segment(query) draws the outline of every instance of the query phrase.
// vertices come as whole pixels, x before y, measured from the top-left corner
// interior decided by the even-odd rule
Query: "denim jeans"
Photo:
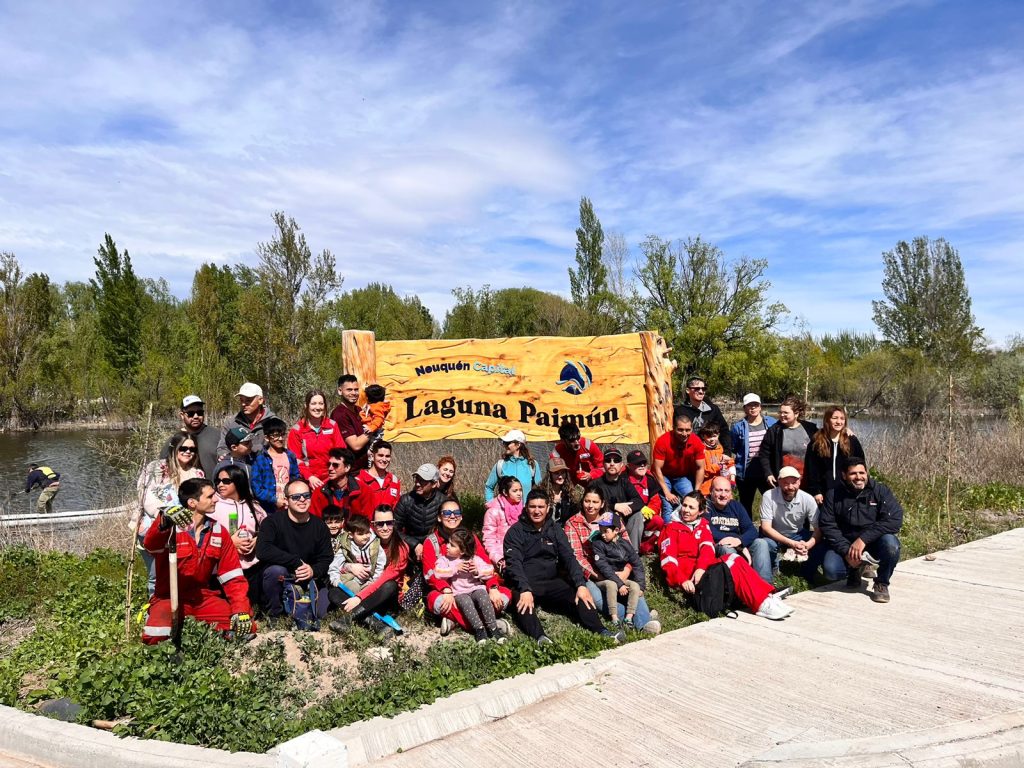
[[[753,568],[763,580],[769,584],[773,584],[773,575],[772,560],[767,540],[763,538],[756,538],[748,548],[751,558],[751,564]],[[717,556],[734,553],[742,556],[741,548],[737,548],[716,544],[715,551]]]
[[[633,620],[635,629],[642,629],[651,619],[650,611],[645,598],[641,596]],[[603,591],[595,582],[588,580],[586,586],[592,597],[599,613],[603,616],[608,616],[605,610],[605,603]],[[625,606],[622,602],[618,602],[616,607],[618,620],[623,620],[625,616]]]
[[[693,482],[686,476],[673,478],[666,476],[665,479],[671,491],[680,498],[694,491]],[[668,501],[664,494],[659,493],[662,500],[662,510],[661,515],[665,525],[674,520],[678,520],[675,509]]]
[[[146,550],[142,545],[144,536],[138,536],[139,550],[142,559],[147,569],[147,583],[148,595],[151,599],[155,591],[156,578],[155,565],[155,557]]]
[[[901,546],[897,536],[890,534],[885,534],[874,542],[866,547],[866,551],[879,560],[875,582],[884,585],[889,585],[892,574],[899,560]],[[824,556],[823,568],[826,578],[833,581],[845,578],[848,573],[848,568],[844,557],[830,549]]]

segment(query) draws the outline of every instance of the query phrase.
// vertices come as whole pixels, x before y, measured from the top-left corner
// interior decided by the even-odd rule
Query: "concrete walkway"
[[[485,712],[495,690],[488,686],[461,694],[412,714],[401,724],[380,720],[330,733],[349,744],[350,761],[365,748],[367,758],[390,753],[376,765],[421,767],[425,765],[484,766],[702,766],[967,766],[1024,765],[1024,528],[939,553],[934,560],[917,559],[900,564],[894,576],[890,605],[873,604],[867,593],[851,594],[838,587],[803,593],[789,600],[797,613],[777,624],[743,614],[738,620],[720,619],[602,654],[595,665],[592,682],[570,686],[518,711],[476,717],[477,725],[394,755],[404,732],[416,731],[419,742],[445,732],[443,709]],[[368,734],[375,731],[379,737],[371,749]]]

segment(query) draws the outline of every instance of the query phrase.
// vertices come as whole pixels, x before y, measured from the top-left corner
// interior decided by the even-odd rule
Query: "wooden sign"
[[[384,430],[387,439],[395,442],[496,437],[513,428],[522,430],[529,440],[556,440],[559,425],[574,422],[586,437],[602,443],[648,443],[660,435],[671,418],[671,376],[674,366],[662,337],[652,332],[593,337],[528,337],[493,339],[393,341],[375,342],[372,332],[345,330],[343,341],[346,371],[357,376],[361,386],[375,382],[385,386],[392,408]]]

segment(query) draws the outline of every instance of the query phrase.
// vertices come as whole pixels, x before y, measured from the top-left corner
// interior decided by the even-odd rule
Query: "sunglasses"
[[[216,485],[227,485],[234,484],[230,478],[224,477],[220,477],[216,479]]]
[[[604,459],[604,463],[618,464],[622,464],[622,457],[607,457]]]
[[[695,387],[689,387],[688,389],[695,392],[702,392],[706,391],[706,388],[702,386],[703,387],[697,387],[693,386]]]
[[[309,501],[312,497],[312,493],[308,491],[307,492],[292,494],[287,496],[288,499],[294,501]]]
[[[389,519],[391,520],[386,520],[374,521],[373,525],[379,528],[390,527],[394,527],[394,519]]]
[[[184,412],[185,416],[191,418],[205,416],[205,410],[199,409],[200,410],[186,411]]]
[[[195,454],[197,448],[184,446],[177,449],[178,453],[188,453]]]
[[[276,433],[271,433],[266,435],[267,439],[273,440],[278,439],[284,439],[286,434],[278,432],[274,432]]]
[[[442,517],[447,518],[462,517],[463,515],[462,510],[443,510],[441,513]]]
[[[329,463],[328,461],[328,466],[332,468],[339,468],[345,465],[344,462],[338,461],[330,461]]]

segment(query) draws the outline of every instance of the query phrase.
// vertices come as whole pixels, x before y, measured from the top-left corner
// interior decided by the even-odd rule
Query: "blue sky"
[[[451,304],[452,286],[535,287],[567,294],[581,195],[590,197],[606,231],[622,233],[634,251],[648,233],[671,239],[700,235],[734,257],[767,258],[773,297],[791,308],[794,328],[871,330],[871,299],[880,297],[881,252],[917,235],[946,238],[961,252],[979,324],[996,345],[1021,330],[1024,234],[1024,5],[1014,2],[644,3],[335,3],[30,3],[0,2],[0,250],[13,251],[26,271],[45,271],[56,281],[88,279],[104,231],[130,252],[139,275],[166,278],[177,295],[187,296],[194,268],[205,261],[255,263],[255,244],[272,236],[271,213],[282,209],[298,221],[313,249],[335,252],[348,290],[380,279],[421,297],[440,319]]]

